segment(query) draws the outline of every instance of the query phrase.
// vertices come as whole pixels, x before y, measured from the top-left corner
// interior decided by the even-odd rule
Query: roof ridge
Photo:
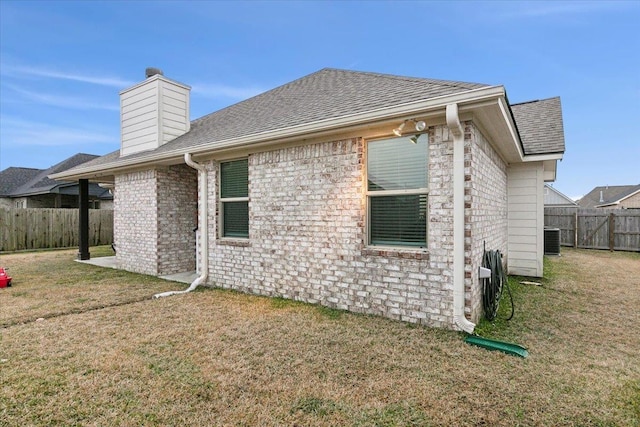
[[[46,169],[34,168],[28,167],[14,166],[10,166],[8,167],[1,172],[3,172],[10,169],[31,170],[36,171],[42,171]]]

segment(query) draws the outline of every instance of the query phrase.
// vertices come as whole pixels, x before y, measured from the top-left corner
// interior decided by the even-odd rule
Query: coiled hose
[[[507,320],[513,319],[514,312],[513,298],[509,287],[507,277],[504,271],[502,263],[502,255],[499,250],[489,251],[484,250],[482,266],[491,270],[491,277],[482,279],[483,283],[483,306],[486,318],[492,322],[497,316],[499,305],[503,290],[503,287],[506,287],[511,303],[511,314]]]

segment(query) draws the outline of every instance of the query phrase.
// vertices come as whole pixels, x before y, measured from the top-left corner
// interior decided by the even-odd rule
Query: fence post
[[[577,208],[574,214],[574,243],[573,247],[576,248],[578,247],[578,211]]]
[[[615,215],[612,211],[609,216],[609,247],[610,251],[614,251],[615,237],[614,228],[615,230]]]

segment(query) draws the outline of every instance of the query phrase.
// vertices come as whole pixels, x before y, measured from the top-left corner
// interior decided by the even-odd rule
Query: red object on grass
[[[12,278],[8,276],[9,275],[5,272],[4,268],[0,267],[0,288],[9,287],[11,286],[11,282]]]

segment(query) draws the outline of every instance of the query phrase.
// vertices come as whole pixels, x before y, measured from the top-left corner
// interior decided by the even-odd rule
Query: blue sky
[[[573,198],[584,194],[597,185],[640,184],[640,2],[505,2],[292,2],[123,2],[0,1],[0,170],[13,166],[47,168],[78,152],[104,155],[119,148],[119,91],[144,79],[145,67],[160,67],[167,77],[192,86],[191,111],[193,119],[326,67],[504,85],[511,103],[560,96],[562,100],[567,151],[558,169],[557,189]]]

